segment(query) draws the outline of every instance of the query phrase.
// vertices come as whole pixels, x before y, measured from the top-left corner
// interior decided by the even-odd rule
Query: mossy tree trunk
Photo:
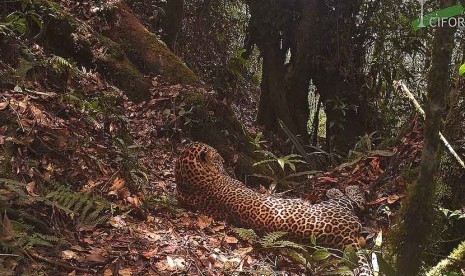
[[[192,84],[198,80],[195,74],[154,35],[145,28],[126,5],[122,2],[117,3],[115,8],[111,10],[108,16],[111,28],[103,35],[90,30],[81,22],[72,15],[63,10],[59,5],[50,1],[42,0],[36,2],[37,6],[47,9],[43,15],[46,25],[44,34],[41,39],[41,43],[48,49],[52,49],[58,56],[71,57],[79,63],[86,66],[91,66],[95,62],[99,71],[110,79],[127,94],[130,99],[138,101],[149,99],[151,82],[143,75],[153,73],[168,77],[179,83]]]
[[[458,152],[459,156],[465,156],[465,151],[462,145],[465,144],[465,78],[457,76],[457,80],[451,92],[449,99],[449,110],[445,124],[444,134],[451,143],[454,149]],[[450,187],[450,197],[445,199],[445,206],[454,210],[462,208],[465,196],[465,169],[461,167],[455,159],[447,152],[445,152],[442,157],[441,164],[441,170],[442,182]],[[465,63],[465,56],[463,57],[461,64]]]
[[[433,49],[432,66],[428,75],[427,93],[428,99],[426,109],[426,118],[424,134],[424,146],[421,158],[420,173],[419,180],[410,186],[407,202],[407,206],[402,215],[404,221],[402,239],[397,249],[398,253],[398,261],[397,263],[398,275],[418,275],[421,267],[421,261],[428,235],[432,228],[432,215],[434,212],[433,204],[434,178],[438,162],[438,158],[439,134],[443,112],[445,107],[446,99],[449,89],[449,65],[451,58],[453,47],[455,29],[448,27],[436,28],[434,39]],[[442,2],[440,6],[445,7],[453,5],[455,1],[447,0]]]
[[[198,77],[183,63],[181,59],[171,52],[164,43],[159,40],[156,35],[147,30],[141,23],[137,17],[133,14],[129,7],[122,2],[119,2],[116,9],[109,13],[110,29],[104,33],[114,41],[120,44],[127,56],[142,73],[156,73],[170,78],[175,82],[183,84],[193,84],[198,81]]]

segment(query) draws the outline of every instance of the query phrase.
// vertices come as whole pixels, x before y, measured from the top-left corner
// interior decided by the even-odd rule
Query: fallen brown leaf
[[[236,244],[238,243],[238,239],[232,236],[226,236],[224,240],[229,244]]]
[[[9,104],[8,102],[1,102],[0,105],[0,110],[3,110],[7,108]]]
[[[104,263],[106,260],[105,256],[104,258],[105,252],[105,250],[101,248],[93,248],[90,252],[90,254],[85,257],[86,261],[97,263]]]
[[[117,177],[113,182],[111,187],[110,188],[110,192],[107,194],[112,195],[116,195],[120,189],[121,190],[124,186],[125,184],[125,180],[121,178]]]
[[[78,258],[78,257],[77,253],[71,250],[65,250],[61,252],[61,258],[65,260],[77,260]]]
[[[109,220],[109,224],[116,228],[122,228],[126,226],[127,225],[123,218],[120,216],[116,216],[114,217],[113,217]]]
[[[125,276],[131,276],[132,274],[132,269],[130,268],[123,268],[125,269],[121,269],[118,271],[118,275]]]
[[[152,258],[157,254],[158,250],[159,249],[155,248],[153,249],[143,253],[142,255],[148,259],[151,259]]]
[[[253,251],[253,247],[249,246],[251,247],[240,248],[235,251],[240,254],[242,256],[244,256]]]
[[[11,222],[8,217],[6,213],[5,213],[1,224],[0,227],[0,240],[3,241],[8,241],[13,239],[14,237],[14,230],[12,226]]]
[[[399,200],[400,199],[406,196],[403,195],[395,194],[392,195],[388,196],[387,201],[388,204],[392,204]]]
[[[33,181],[31,182],[26,185],[26,189],[29,195],[36,197],[40,195],[36,193],[36,183]]]
[[[197,226],[202,230],[209,226],[210,226],[213,221],[214,220],[210,217],[204,215],[200,215],[197,220]]]
[[[375,205],[379,204],[383,202],[388,198],[386,197],[381,197],[379,198],[367,203],[367,205]]]

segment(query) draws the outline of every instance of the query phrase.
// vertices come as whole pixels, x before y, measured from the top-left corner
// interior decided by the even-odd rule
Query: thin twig
[[[405,84],[401,81],[394,81],[394,86],[396,87],[400,87],[400,88],[412,102],[415,107],[420,114],[425,118],[426,117],[425,112],[422,108],[421,106],[415,98],[415,96],[410,91]],[[441,140],[449,151],[455,158],[458,163],[465,169],[465,164],[464,162],[456,152],[441,132],[439,132],[439,136]]]

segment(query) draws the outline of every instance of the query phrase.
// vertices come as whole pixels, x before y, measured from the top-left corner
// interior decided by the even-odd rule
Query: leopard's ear
[[[202,162],[207,162],[208,156],[207,157],[208,153],[207,150],[203,149],[199,154],[199,157]]]

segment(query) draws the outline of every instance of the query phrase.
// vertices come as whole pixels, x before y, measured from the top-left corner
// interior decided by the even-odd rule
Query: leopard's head
[[[360,186],[354,185],[350,185],[352,186],[347,186],[345,189],[345,193],[352,201],[356,203],[360,210],[362,211],[366,208],[365,207],[366,202],[365,193]]]
[[[352,186],[347,186],[345,189],[345,194],[339,190],[335,188],[330,189],[326,192],[326,196],[331,199],[334,199],[339,198],[344,196],[344,195],[357,205],[357,206],[362,212],[365,208],[366,201],[364,192],[359,186],[355,185],[350,185]]]
[[[200,178],[203,176],[218,174],[226,174],[223,164],[224,160],[217,152],[214,148],[205,144],[197,142],[195,142],[188,145],[181,153],[177,161],[175,171],[175,176],[177,181],[193,183],[197,183],[199,180],[194,178]]]

